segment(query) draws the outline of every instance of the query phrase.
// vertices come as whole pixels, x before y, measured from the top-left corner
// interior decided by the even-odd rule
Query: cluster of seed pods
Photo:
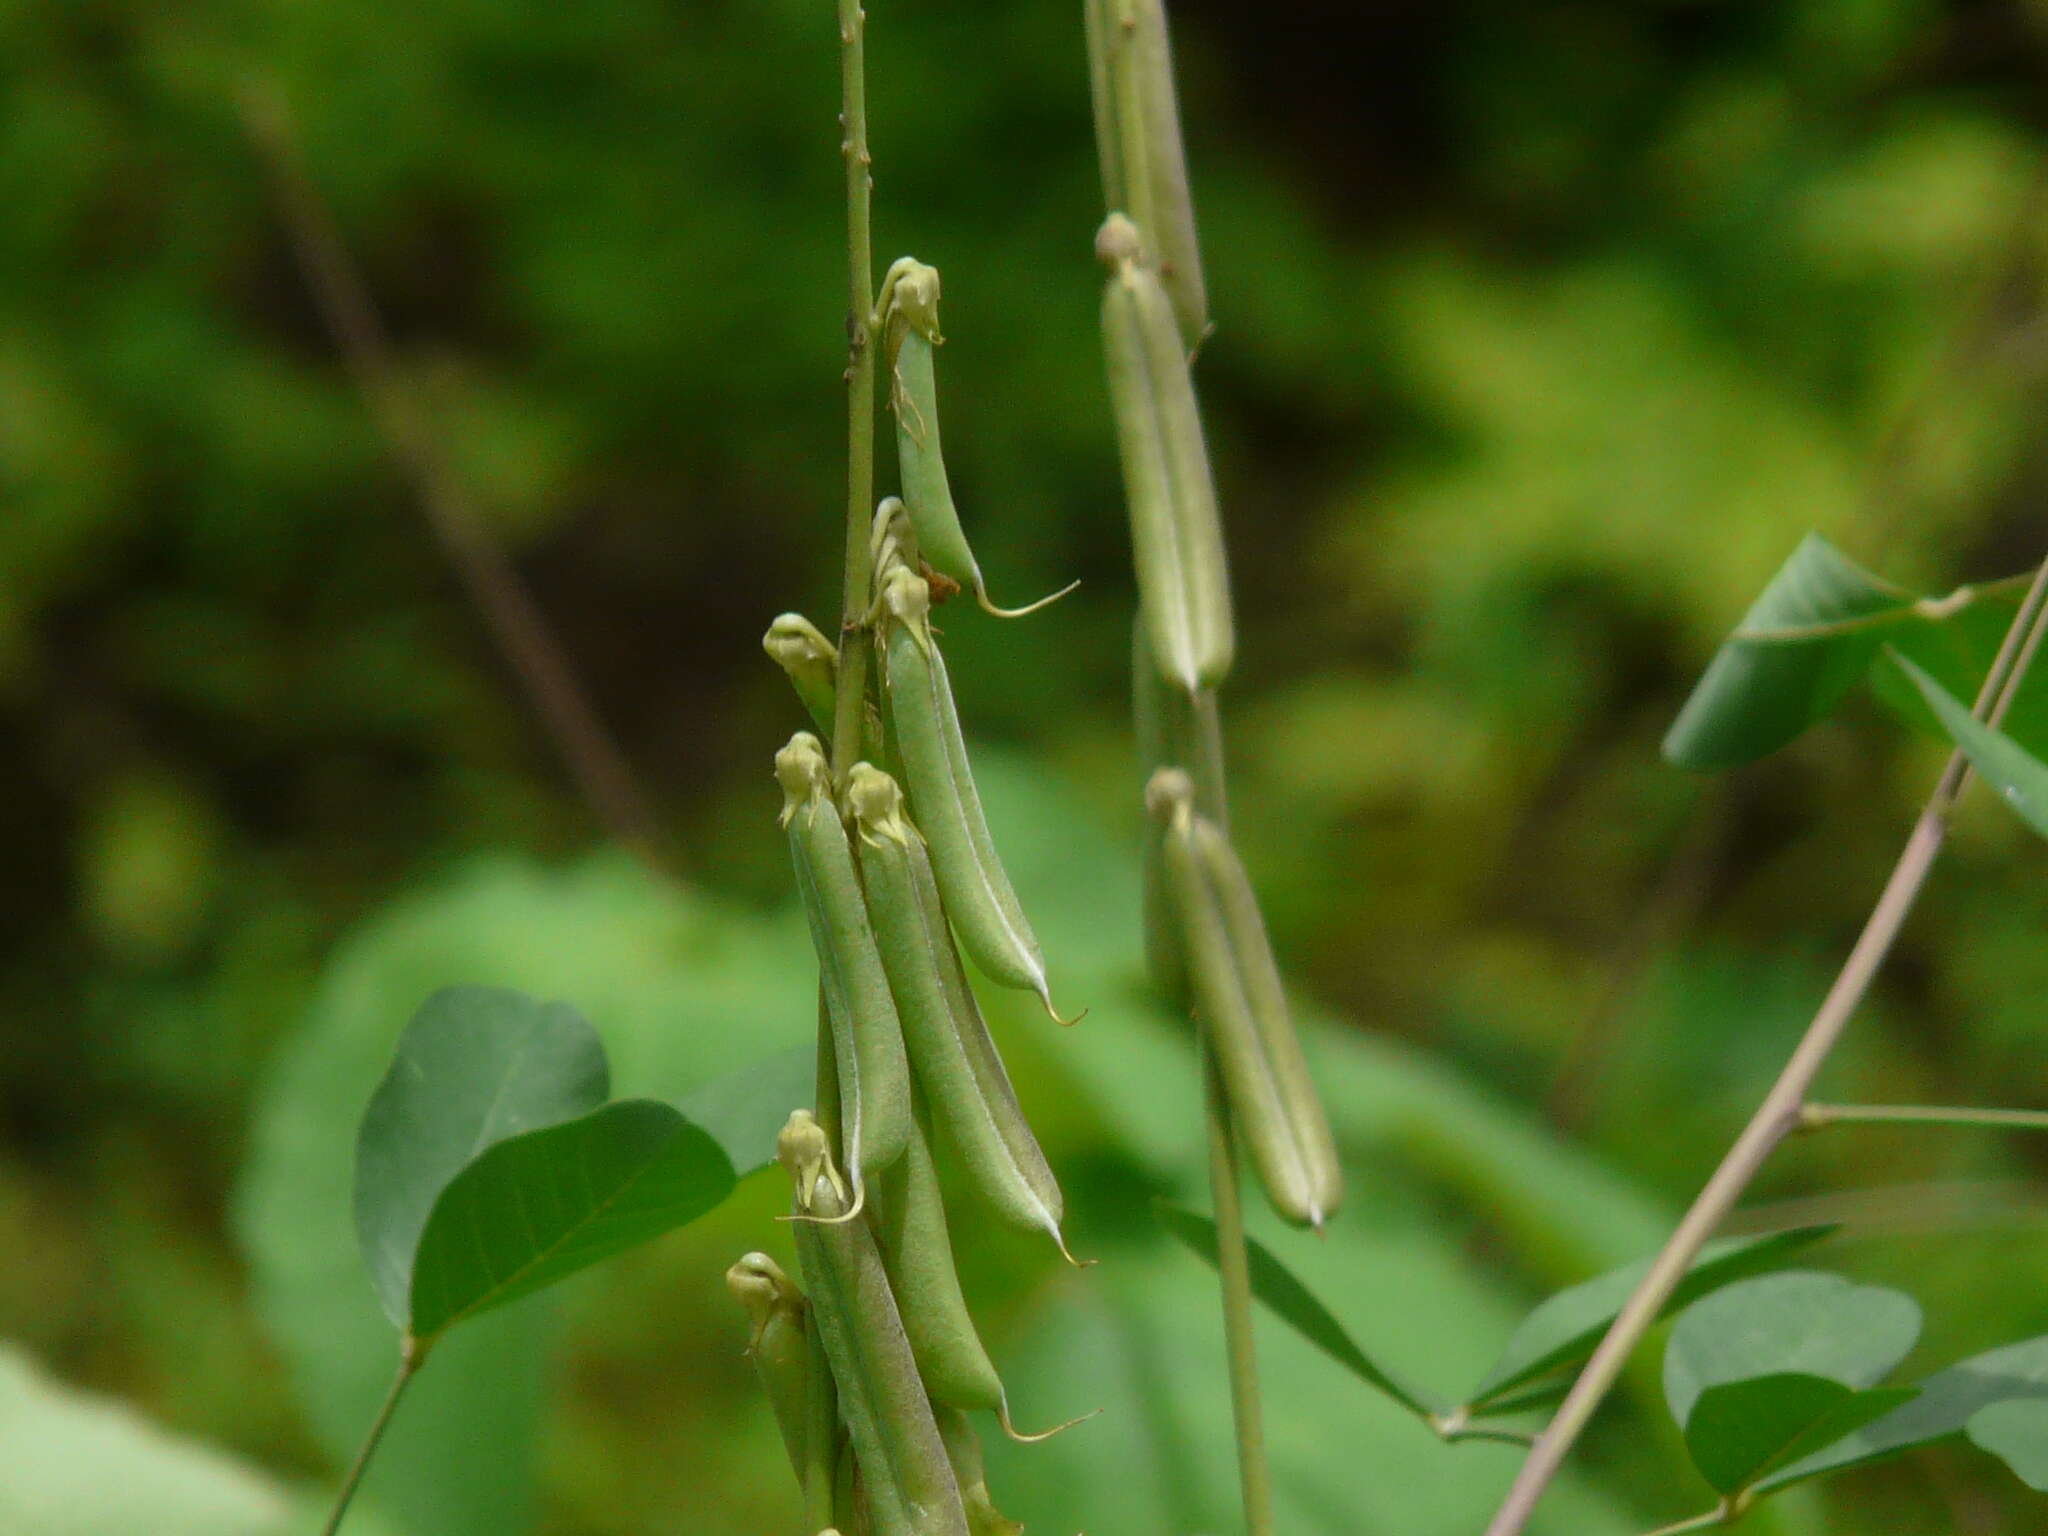
[[[969,982],[966,960],[996,985],[1030,991],[1055,1018],[1044,955],[998,855],[977,792],[931,607],[960,588],[1001,618],[1036,610],[997,608],[962,529],[941,454],[932,350],[937,341],[938,272],[908,258],[892,266],[875,307],[896,419],[901,493],[878,506],[868,550],[874,604],[862,617],[877,659],[875,698],[861,700],[861,760],[837,778],[822,735],[799,731],[774,759],[796,885],[817,954],[832,1103],[791,1115],[779,1151],[795,1185],[793,1219],[802,1288],[764,1255],[750,1254],[729,1272],[730,1287],[755,1318],[751,1348],[802,1487],[811,1528],[872,1536],[1015,1536],[989,1496],[969,1412],[989,1412],[1017,1440],[1007,1397],[969,1310],[958,1279],[933,1151],[940,1144],[957,1153],[969,1189],[1005,1222],[1046,1234],[1066,1257],[1061,1190],[1025,1116]],[[830,638],[798,614],[783,614],[769,628],[763,648],[785,670],[819,732],[829,737],[838,715],[839,654]]]

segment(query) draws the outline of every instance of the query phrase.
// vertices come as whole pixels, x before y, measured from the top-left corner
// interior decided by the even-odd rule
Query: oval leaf
[[[1674,1420],[1688,1428],[1695,1405],[1706,1390],[1726,1383],[1789,1373],[1822,1377],[1852,1389],[1868,1387],[1894,1367],[1918,1337],[1921,1310],[1911,1297],[1888,1289],[1855,1285],[1837,1275],[1793,1270],[1740,1282],[1715,1292],[1690,1307],[1676,1322],[1667,1348],[1664,1373],[1666,1396]]]
[[[1864,675],[1886,630],[1915,621],[1916,598],[1856,566],[1819,535],[1809,534],[1776,574],[1716,654],[1664,738],[1663,755],[1675,765],[1704,771],[1743,764],[1781,748],[1834,710],[1851,687]]]
[[[423,1344],[462,1320],[530,1293],[589,1265],[682,1225],[720,1204],[735,1184],[732,1164],[712,1136],[665,1103],[628,1099],[605,1106],[581,1118],[500,1141],[458,1174],[439,1197],[420,1237],[411,1290],[410,1331]]]
[[[2016,1475],[2037,1491],[2048,1492],[2048,1398],[2034,1397],[2003,1400],[1986,1406],[1971,1416],[1966,1425],[1968,1437],[1978,1446],[2003,1460]]]
[[[1917,1398],[1854,1434],[1812,1454],[1767,1477],[1759,1488],[1770,1490],[1849,1467],[1883,1460],[1914,1447],[1961,1435],[1976,1414],[1990,1404],[2017,1399],[2048,1399],[2048,1334],[1982,1353],[1939,1371],[1920,1383]]]
[[[1890,1412],[1917,1395],[1910,1387],[1859,1391],[1826,1377],[1797,1373],[1775,1373],[1711,1386],[1700,1394],[1683,1429],[1688,1452],[1705,1479],[1725,1496],[1751,1486],[1772,1468],[1834,1442]]]
[[[1254,1295],[1298,1332],[1361,1379],[1420,1416],[1430,1417],[1434,1412],[1417,1393],[1399,1383],[1359,1348],[1337,1318],[1258,1239],[1247,1237],[1249,1275]],[[1167,1201],[1156,1201],[1157,1214],[1167,1230],[1213,1267],[1217,1264],[1217,1233],[1213,1219]]]
[[[1528,1314],[1469,1401],[1474,1412],[1504,1412],[1532,1405],[1532,1399],[1516,1389],[1588,1357],[1654,1261],[1646,1259],[1605,1273],[1553,1295]],[[1707,1244],[1660,1314],[1667,1315],[1715,1289],[1755,1273],[1834,1231],[1833,1226],[1817,1225],[1758,1236],[1725,1239]]]
[[[416,1253],[431,1211],[449,1183],[482,1151],[505,1138],[582,1115],[602,1103],[610,1091],[604,1047],[589,1023],[565,1003],[541,1001],[506,989],[466,986],[438,991],[417,1011],[401,1038],[390,1066],[367,1105],[357,1137],[354,1207],[358,1241],[386,1316],[402,1328],[408,1316]]]
[[[1913,682],[1945,731],[1953,739],[1985,782],[2036,832],[2048,838],[2048,767],[2013,741],[1978,718],[1926,672],[1893,649],[1889,658]]]

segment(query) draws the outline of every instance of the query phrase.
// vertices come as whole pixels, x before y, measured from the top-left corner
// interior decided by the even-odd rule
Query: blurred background
[[[843,512],[843,261],[835,29],[825,0],[185,0],[7,0],[0,12],[0,829],[0,1465],[23,1533],[188,1529],[172,1516],[36,1512],[27,1474],[74,1457],[90,1481],[185,1490],[195,1534],[291,1529],[343,1464],[389,1373],[392,1347],[353,1252],[346,1204],[353,1123],[403,1021],[435,986],[490,981],[569,998],[606,1034],[620,1091],[672,1093],[809,1035],[809,954],[790,910],[768,758],[802,718],[758,639],[785,607],[830,620]],[[1773,759],[1716,781],[1665,767],[1657,740],[1720,637],[1808,528],[1917,591],[2011,574],[2041,557],[2048,472],[2048,12],[2031,0],[1356,4],[1181,0],[1172,15],[1217,328],[1198,369],[1239,591],[1240,659],[1228,696],[1238,836],[1324,1061],[1355,1194],[1329,1244],[1273,1236],[1370,1347],[1455,1398],[1543,1292],[1652,1249],[1773,1074],[1866,911],[1942,754],[1867,700]],[[1016,1075],[1066,1181],[1085,1275],[960,1210],[955,1237],[1021,1419],[1112,1411],[1045,1448],[990,1448],[997,1499],[1043,1535],[1235,1528],[1213,1282],[1151,1230],[1146,1198],[1177,1190],[1204,1204],[1188,1042],[1148,1002],[1137,951],[1126,539],[1095,326],[1099,217],[1078,3],[869,0],[877,265],[911,251],[945,273],[944,426],[954,487],[996,594],[1012,603],[1079,576],[1081,592],[1029,622],[954,615],[945,642],[998,830],[1078,1031],[991,999]],[[787,1251],[765,1177],[708,1222],[452,1340],[406,1406],[362,1508],[362,1536],[752,1536],[795,1528],[797,1502],[719,1274],[746,1247]],[[1745,1219],[1842,1221],[1814,1262],[1913,1290],[1928,1308],[1917,1370],[2048,1328],[2043,1147],[1949,1131],[1842,1131],[1785,1150]],[[2041,1104],[2048,1062],[2040,845],[1978,800],[1825,1087],[1834,1099]],[[583,791],[325,325],[245,102],[275,102],[390,334],[391,363],[466,521],[523,591],[631,781],[606,804]],[[1516,1460],[1502,1448],[1443,1449],[1277,1328],[1267,1334],[1276,1456],[1294,1531],[1476,1531]],[[2041,1503],[1990,1459],[1953,1447],[1853,1476],[1755,1517],[1757,1530],[2009,1532],[2039,1524]],[[1645,1375],[1547,1507],[1552,1532],[1637,1532],[1712,1503],[1674,1451]]]

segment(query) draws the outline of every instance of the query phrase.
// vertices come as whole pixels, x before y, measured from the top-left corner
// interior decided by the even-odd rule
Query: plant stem
[[[406,1387],[423,1362],[426,1353],[408,1336],[402,1345],[400,1362],[391,1385],[338,1492],[335,1504],[321,1530],[320,1536],[335,1536],[372,1458],[393,1416]]]
[[[1807,1103],[1801,1111],[1800,1130],[1814,1130],[1842,1124],[1915,1124],[2036,1130],[2048,1130],[2048,1112],[1962,1106],[1863,1105]]]
[[[1247,1536],[1273,1536],[1271,1481],[1263,1433],[1253,1321],[1253,1301],[1244,1228],[1237,1153],[1219,1073],[1204,1032],[1202,1047],[1206,1116],[1227,1355]]]
[[[406,378],[368,286],[304,160],[291,117],[281,93],[251,86],[243,100],[245,126],[273,181],[279,212],[323,321],[394,462],[413,484],[430,528],[592,811],[610,834],[662,873],[672,869],[672,852],[661,840],[652,807],[622,750],[607,732],[537,603],[492,535],[431,425],[426,407]]]
[[[873,488],[874,366],[871,344],[872,269],[870,215],[872,180],[865,121],[864,11],[858,0],[838,0],[838,19],[842,66],[841,151],[845,162],[848,267],[847,478],[843,588],[832,747],[833,779],[841,785],[860,756],[869,644],[865,618],[871,596],[868,536]],[[828,1136],[837,1142],[839,1100],[830,1027],[821,992],[816,1069],[818,1113]]]
[[[1726,1508],[1718,1507],[1702,1514],[1661,1527],[1646,1533],[1645,1536],[1680,1536],[1685,1533],[1706,1529],[1727,1523]]]
[[[1549,1425],[1541,1432],[1485,1536],[1519,1536],[1564,1458],[1706,1242],[1721,1225],[1768,1156],[1786,1136],[1799,1128],[1806,1096],[1897,937],[1944,841],[1950,812],[1969,777],[1968,760],[1959,749],[1952,753],[1857,941],[1781,1074],[1615,1319]],[[2048,597],[2048,562],[2041,564],[1976,699],[1975,713],[1995,725],[2004,713],[2038,644]]]
[[[869,528],[873,510],[873,455],[875,364],[871,334],[873,294],[870,219],[872,179],[865,120],[864,35],[865,15],[859,0],[837,0],[842,59],[842,152],[845,162],[848,247],[848,473],[842,616],[832,755],[835,780],[842,782],[860,756],[869,641],[865,620],[870,601]]]

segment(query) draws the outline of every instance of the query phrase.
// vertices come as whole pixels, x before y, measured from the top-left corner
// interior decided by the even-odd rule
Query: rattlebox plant
[[[1019,507],[956,502],[942,431],[947,356],[940,271],[906,254],[874,280],[864,9],[838,0],[848,339],[842,586],[830,617],[775,616],[762,645],[794,687],[787,741],[762,743],[761,836],[776,808],[816,973],[816,1052],[769,1060],[677,1103],[613,1096],[604,1045],[574,1004],[485,985],[453,985],[423,1000],[360,1119],[352,1213],[370,1285],[391,1326],[391,1389],[325,1520],[335,1533],[406,1389],[463,1324],[704,1215],[772,1161],[791,1184],[785,1222],[797,1272],[756,1250],[731,1263],[734,1321],[788,1456],[808,1536],[1006,1536],[1019,1530],[985,1464],[982,1436],[1088,1435],[1089,1402],[1030,1403],[1054,1427],[1023,1431],[955,1254],[947,1192],[1074,1266],[1066,1191],[1000,1051],[976,985],[1029,997],[1050,1054],[1086,1024],[1089,998],[1070,995],[1057,946],[1044,946],[991,829],[946,655],[950,630],[1001,623],[1027,649],[1072,585],[1017,608],[997,604],[973,536]],[[1202,1122],[1181,1128],[1207,1159],[1211,1210],[1142,1200],[1106,1219],[1155,1221],[1217,1274],[1229,1397],[1200,1407],[1230,1421],[1247,1536],[1275,1536],[1286,1460],[1269,1454],[1254,1315],[1260,1307],[1442,1443],[1515,1446],[1524,1459],[1485,1536],[1518,1536],[1599,1405],[1661,1325],[1662,1404],[1700,1486],[1670,1492],[1703,1505],[1659,1532],[1734,1525],[1778,1492],[1943,1440],[1967,1440],[2048,1489],[2048,1334],[1930,1370],[1902,1370],[1924,1322],[1913,1297],[1812,1266],[1829,1225],[1729,1226],[1749,1183],[1787,1137],[1878,1123],[2011,1131],[2048,1129],[2048,1114],[2025,1109],[1834,1103],[1815,1089],[1935,863],[1957,800],[1979,780],[2032,829],[2048,837],[2048,718],[2022,690],[2048,622],[2048,567],[1928,596],[1895,587],[1816,535],[1799,544],[1722,645],[1663,740],[1674,772],[1734,769],[1793,743],[1867,683],[1910,724],[1953,747],[1860,936],[1766,1096],[1658,1253],[1554,1293],[1503,1334],[1492,1365],[1460,1392],[1381,1359],[1399,1317],[1349,1324],[1294,1271],[1300,1256],[1374,1181],[1304,1043],[1249,863],[1234,842],[1219,691],[1240,663],[1220,493],[1198,391],[1213,326],[1163,0],[1085,0],[1074,19],[1075,67],[1088,69],[1105,208],[1093,235],[1107,404],[1129,520],[1134,774],[1127,823],[1143,881],[1143,930],[1128,935],[1203,1082]],[[1285,1236],[1264,1242],[1247,1234],[1245,1166]],[[1075,210],[1076,281],[1089,223]]]

